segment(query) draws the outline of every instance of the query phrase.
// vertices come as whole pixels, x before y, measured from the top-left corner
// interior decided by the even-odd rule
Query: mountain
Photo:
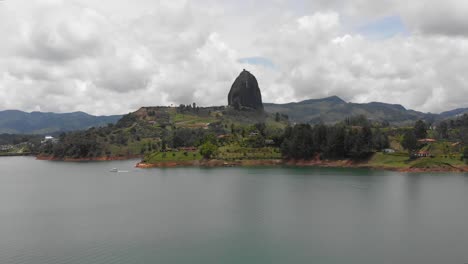
[[[228,95],[228,105],[236,109],[240,109],[245,107],[259,110],[263,110],[263,107],[261,93],[257,80],[254,75],[244,69],[236,79],[234,82]]]
[[[443,112],[439,115],[439,116],[444,119],[452,118],[463,115],[468,113],[468,108],[460,108],[449,111]]]
[[[437,115],[410,110],[407,109],[401,105],[395,104],[390,104],[375,102],[361,104],[353,103],[349,103],[336,96],[319,99],[315,99],[294,103],[278,104],[264,103],[265,112],[287,114],[292,122],[302,123],[304,122],[314,124],[318,123],[322,121],[326,123],[333,123],[344,120],[347,117],[362,115],[366,115],[369,119],[377,121],[387,121],[393,124],[400,125],[410,124],[419,119],[431,121],[437,118]]]
[[[61,132],[65,131],[80,130],[86,129],[95,126],[101,126],[106,125],[109,123],[116,123],[122,116],[118,115],[108,116],[95,116],[82,112],[65,113],[61,114],[57,113],[33,112],[29,113],[16,110],[7,110],[5,111],[0,111],[0,133],[19,134],[47,134]]]

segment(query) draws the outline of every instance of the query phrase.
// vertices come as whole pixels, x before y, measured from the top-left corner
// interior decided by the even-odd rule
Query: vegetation
[[[70,131],[87,129],[94,126],[104,126],[108,124],[117,122],[122,116],[93,116],[82,112],[66,113],[65,114],[36,112],[29,113],[13,110],[8,110],[6,111],[0,111],[0,133],[19,134],[30,134],[41,135],[55,133],[59,133],[65,131]]]
[[[18,135],[4,134],[0,134],[0,156],[24,155],[27,155],[37,153],[38,149],[41,144],[42,137],[35,135]]]
[[[284,136],[284,140],[281,146],[281,150],[284,157],[288,159],[310,159],[318,155],[326,159],[341,159],[345,158],[360,159],[370,155],[373,152],[389,146],[389,141],[387,136],[377,129],[373,129],[367,124],[362,127],[355,127],[339,124],[332,126],[327,126],[322,124],[312,127],[306,124],[302,124],[286,129]]]
[[[409,130],[407,130],[404,135],[401,144],[403,147],[403,148],[407,149],[410,153],[416,150],[418,146],[418,143],[417,138],[413,129]]]
[[[148,156],[158,153],[185,152],[185,149],[195,150],[203,157],[207,159],[217,157],[219,147],[235,143],[243,147],[261,148],[266,146],[266,142],[272,142],[281,137],[282,132],[288,123],[286,117],[282,116],[268,115],[261,112],[237,111],[223,107],[200,108],[194,104],[175,107],[155,107],[143,108],[133,113],[126,115],[114,125],[110,124],[105,127],[88,129],[88,130],[61,134],[57,143],[52,143],[43,144],[40,150],[41,154],[59,159],[68,158],[83,159],[90,159],[102,157],[119,157]],[[164,160],[180,160],[179,155],[165,155]]]
[[[248,160],[339,160],[350,160],[374,167],[407,169],[414,168],[439,168],[446,169],[463,167],[468,160],[468,114],[455,119],[432,123],[420,120],[406,127],[393,127],[389,122],[372,121],[363,115],[351,116],[338,123],[332,124],[319,123],[315,125],[303,124],[289,126],[289,117],[278,112],[271,115],[256,111],[237,111],[231,108],[221,107],[202,108],[192,104],[175,107],[147,107],[126,115],[114,125],[74,132],[64,133],[58,136],[58,142],[48,142],[40,144],[40,154],[59,159],[63,158],[90,159],[104,157],[127,157],[142,156],[146,163],[189,161],[205,159],[213,159],[229,161]]]
[[[170,152],[155,152],[148,155],[144,157],[143,162],[148,163],[168,162],[175,161],[177,162],[182,161],[192,161],[201,160],[202,158],[201,154],[197,151],[196,152],[176,151],[172,151]]]
[[[204,157],[202,158],[208,159],[213,158],[217,152],[218,147],[214,144],[211,142],[207,142],[200,146],[200,154]]]

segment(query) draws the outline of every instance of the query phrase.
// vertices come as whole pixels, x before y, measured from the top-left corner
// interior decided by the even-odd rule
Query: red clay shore
[[[53,161],[76,162],[95,161],[114,161],[127,160],[136,159],[140,159],[143,157],[140,155],[128,155],[130,156],[113,157],[109,157],[105,156],[101,157],[83,158],[57,158],[49,156],[36,156],[37,161],[38,160]]]
[[[141,162],[136,165],[137,168],[161,168],[184,167],[197,167],[195,166],[204,167],[226,167],[249,166],[272,166],[281,165],[285,163],[281,160],[243,160],[235,161],[213,160],[201,160],[199,161],[178,161],[170,162],[172,161],[153,163],[147,163]]]
[[[226,167],[249,166],[278,166],[309,167],[345,168],[356,168],[407,172],[412,173],[435,172],[468,172],[468,167],[454,167],[446,168],[448,167],[434,168],[399,168],[371,166],[365,162],[361,163],[348,160],[339,160],[335,161],[321,160],[292,160],[288,161],[282,160],[246,160],[234,161],[212,160],[203,160],[199,161],[167,162],[161,162],[149,164],[142,162],[136,164],[136,168],[162,168],[185,167]]]
[[[308,160],[288,160],[275,159],[271,160],[241,160],[235,161],[213,160],[183,161],[172,161],[153,163],[138,162],[135,167],[144,169],[153,168],[195,167],[242,167],[281,166],[304,167],[346,168],[355,168],[381,170],[394,171],[412,173],[437,172],[441,173],[448,172],[468,172],[468,166],[460,167],[442,167],[420,168],[398,168],[379,166],[372,166],[364,162],[356,162],[349,160],[322,160],[318,159]],[[103,161],[113,161],[137,159],[141,159],[142,155],[129,155],[131,156],[111,157],[75,158],[67,158],[61,159],[48,156],[36,156],[37,160],[59,161],[70,162]]]

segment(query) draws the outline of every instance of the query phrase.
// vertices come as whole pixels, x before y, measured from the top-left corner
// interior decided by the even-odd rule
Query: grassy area
[[[409,167],[409,157],[407,153],[394,153],[390,154],[380,153],[376,153],[371,159],[369,162],[369,165],[377,167],[383,167],[400,168],[404,168]]]
[[[273,159],[281,159],[281,154],[279,149],[271,147],[257,148],[253,148],[243,147],[236,145],[227,145],[229,146],[220,147],[218,150],[217,158],[224,160],[238,160],[247,159],[252,160]]]
[[[441,141],[440,141],[428,144],[421,149],[421,150],[425,151],[429,151],[432,155],[439,156],[454,156],[459,154],[457,148],[452,146],[453,142]]]
[[[104,142],[100,142],[105,146],[106,155],[118,157],[129,156],[141,155],[152,151],[150,144],[151,145],[157,145],[160,143],[154,139],[143,139],[139,141],[135,140],[130,140],[124,145],[116,144],[112,144]]]
[[[212,116],[200,116],[192,114],[187,114],[175,113],[173,117],[174,124],[178,127],[195,128],[200,128],[204,127],[208,124],[211,123],[216,122],[216,118]]]
[[[464,166],[465,164],[460,158],[459,156],[453,156],[452,158],[448,157],[447,158],[439,156],[438,157],[430,158],[431,157],[417,159],[411,162],[410,165],[411,168],[428,168],[449,167],[457,167]]]
[[[144,160],[142,160],[146,163],[168,162],[171,161],[190,161],[199,160],[203,159],[199,152],[185,152],[181,151],[175,152],[156,152],[145,156]]]
[[[371,159],[368,164],[371,166],[379,167],[394,168],[404,169],[405,168],[440,168],[457,167],[461,167],[466,165],[459,154],[455,155],[456,154],[444,156],[441,155],[433,157],[429,157],[413,159],[409,159],[408,153],[394,153],[390,154],[380,153],[376,153]]]

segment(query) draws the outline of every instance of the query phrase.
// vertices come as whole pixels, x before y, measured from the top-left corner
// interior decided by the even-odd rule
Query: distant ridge
[[[320,122],[330,123],[334,123],[342,121],[348,117],[359,115],[364,115],[370,119],[376,121],[387,121],[394,125],[411,125],[416,121],[420,119],[431,122],[447,119],[455,118],[468,112],[468,108],[460,108],[438,114],[425,113],[413,110],[410,110],[399,104],[389,104],[380,102],[360,103],[349,103],[337,96],[331,96],[325,98],[304,100],[304,101],[281,104],[267,103],[263,103],[265,111],[271,113],[279,113],[288,115],[291,123],[305,123],[316,124]],[[109,123],[116,123],[123,115],[99,116],[94,116],[83,112],[59,113],[33,112],[29,113],[17,110],[0,111],[0,134],[6,133],[11,134],[50,134],[62,132],[87,129],[91,127],[103,126]]]
[[[308,104],[321,102],[338,103],[348,103],[340,98],[341,97],[335,96],[330,96],[332,97],[328,97],[319,99],[310,99],[302,101],[301,101],[297,103],[296,104]],[[289,103],[291,104],[295,104],[296,103]]]
[[[443,112],[439,115],[443,118],[448,118],[457,116],[462,115],[468,113],[468,108],[459,108],[449,111]]]
[[[0,134],[6,133],[11,134],[49,134],[61,132],[86,129],[95,126],[101,126],[106,125],[109,123],[116,123],[121,117],[121,115],[103,116],[94,116],[83,112],[61,113],[39,112],[33,112],[29,113],[17,110],[6,110],[4,111],[0,111]]]
[[[336,96],[317,99],[311,99],[299,102],[288,103],[282,104],[264,103],[265,111],[272,113],[279,113],[289,115],[291,122],[302,123],[308,123],[315,124],[320,122],[331,123],[335,123],[343,120],[347,117],[359,115],[364,115],[373,120],[378,121],[387,121],[395,125],[405,125],[414,123],[418,119],[429,121],[434,121],[443,118],[449,118],[453,116],[449,111],[445,116],[405,109],[404,106],[397,104],[390,104],[379,102],[361,103],[363,104],[353,103],[349,103]]]

